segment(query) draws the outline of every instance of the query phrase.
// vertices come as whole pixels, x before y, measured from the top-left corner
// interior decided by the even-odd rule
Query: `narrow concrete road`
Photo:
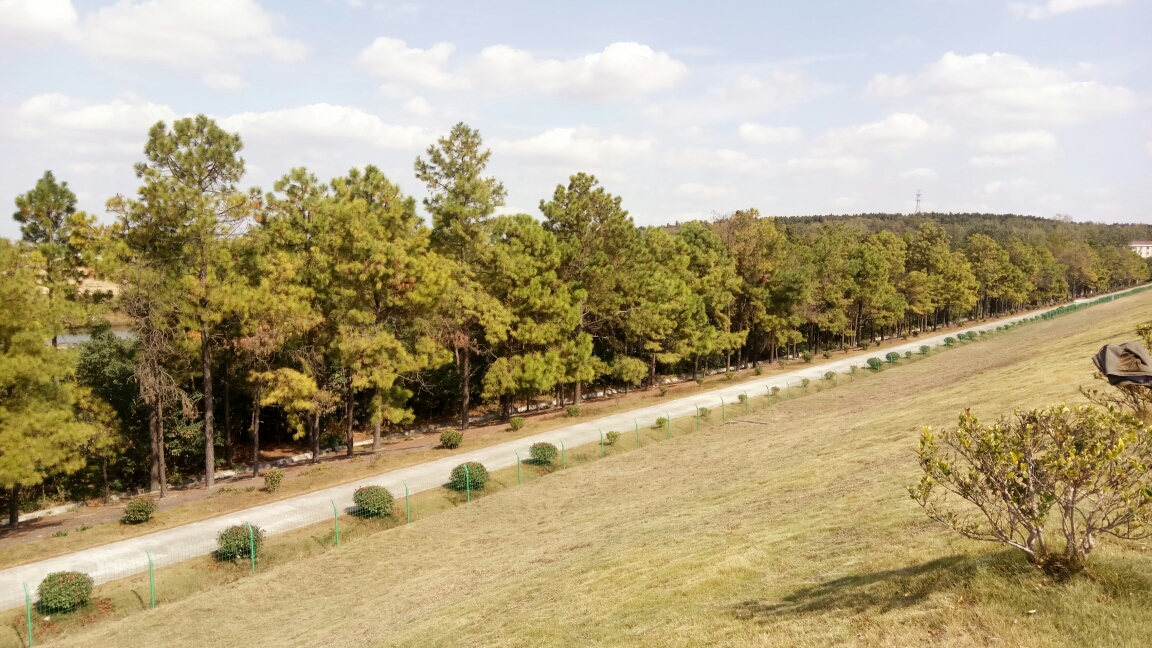
[[[74,570],[89,574],[97,584],[149,570],[148,551],[156,568],[213,552],[216,548],[216,537],[223,528],[247,522],[263,528],[269,536],[333,518],[334,507],[343,513],[353,510],[353,491],[365,485],[382,485],[402,501],[407,483],[410,494],[437,488],[448,482],[451,469],[466,461],[480,462],[491,471],[515,465],[517,452],[525,459],[532,443],[547,442],[572,448],[600,440],[600,433],[613,430],[625,433],[620,442],[628,443],[635,428],[652,426],[659,417],[683,418],[695,416],[697,406],[710,408],[717,419],[723,402],[733,416],[743,412],[738,400],[740,394],[761,398],[774,387],[798,386],[804,377],[816,385],[826,372],[848,373],[852,364],[863,366],[868,355],[842,360],[816,363],[791,372],[743,383],[579,423],[540,434],[377,475],[365,479],[222,516],[17,567],[0,570],[0,611],[24,605],[24,584],[35,598],[35,589],[44,576],[56,571]],[[891,353],[917,352],[921,346],[942,346],[945,338],[962,332],[986,330],[1039,315],[1043,310],[932,336],[922,336],[904,344],[877,349],[874,358]]]

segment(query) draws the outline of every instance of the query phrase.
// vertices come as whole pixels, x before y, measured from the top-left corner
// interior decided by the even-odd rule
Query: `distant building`
[[[1129,246],[1142,258],[1147,258],[1152,257],[1152,241],[1132,241]]]

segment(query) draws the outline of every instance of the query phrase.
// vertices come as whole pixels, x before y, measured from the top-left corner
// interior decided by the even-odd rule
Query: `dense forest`
[[[372,432],[376,450],[383,434],[430,422],[465,427],[479,413],[507,417],[527,405],[575,406],[596,389],[649,389],[668,376],[687,376],[858,348],[890,336],[912,336],[970,318],[985,318],[1140,283],[1149,279],[1149,266],[1126,246],[1132,239],[1152,239],[1149,226],[1088,224],[1015,215],[946,214],[767,217],[750,208],[700,222],[638,228],[618,197],[581,172],[539,202],[539,214],[498,215],[506,189],[485,171],[490,156],[477,132],[460,123],[414,162],[415,178],[427,188],[425,223],[414,199],[372,165],[324,182],[304,168],[291,169],[268,191],[243,188],[242,140],[203,116],[153,125],[136,172],[141,184],[135,196],[114,196],[106,205],[116,222],[106,226],[76,208],[76,196],[50,172],[15,202],[23,240],[0,243],[0,476],[13,514],[53,501],[132,489],[159,490],[201,473],[211,486],[216,468],[253,462],[261,441],[298,442],[314,452],[351,440],[353,430]],[[116,297],[81,287],[93,274],[121,287]],[[90,330],[92,339],[73,349],[58,343],[60,334]],[[128,333],[113,331],[107,320],[128,322]]]

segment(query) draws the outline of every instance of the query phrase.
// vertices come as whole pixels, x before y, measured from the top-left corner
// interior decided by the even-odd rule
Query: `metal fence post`
[[[722,396],[720,398],[722,405],[722,421],[723,423],[726,419],[726,405],[724,400]]]
[[[336,506],[334,500],[330,500],[332,506],[334,518],[334,525],[335,543],[337,547],[339,544],[339,532],[338,511]]]
[[[638,423],[634,418],[634,420],[636,443],[637,448],[641,447],[640,446],[640,438],[638,430]]]
[[[406,517],[406,524],[411,522],[410,508],[409,495],[409,488],[405,480],[403,480],[403,484],[405,489],[405,495]]]
[[[150,550],[146,550],[146,553],[149,565],[149,578],[151,601],[151,608],[155,609],[156,605],[156,601],[154,577],[154,565]]]
[[[667,439],[672,439],[671,430],[671,419],[670,415],[666,410],[666,419]]]
[[[250,552],[251,572],[254,574],[256,570],[256,551],[254,537],[254,532],[250,523],[246,523],[249,533]]]
[[[464,467],[466,482],[466,501],[470,503],[470,477],[469,468],[465,462]]]
[[[747,392],[744,392],[745,400],[745,414],[748,414],[749,410],[750,402],[750,397]]]
[[[696,409],[695,421],[696,423],[696,431],[699,431],[700,427],[700,410],[699,406],[695,405],[694,406]]]
[[[25,592],[26,604],[26,619],[27,641],[27,645],[30,647],[34,646],[34,641],[32,621],[31,601],[27,583],[22,584]]]
[[[604,434],[598,427],[598,431],[600,435],[600,443],[601,455],[603,459],[605,455],[604,438]]]
[[[562,439],[561,441],[562,467],[564,469],[566,469],[566,451],[564,443]]]
[[[517,451],[515,453],[517,461],[517,481],[518,485],[522,483],[521,476],[521,460]]]

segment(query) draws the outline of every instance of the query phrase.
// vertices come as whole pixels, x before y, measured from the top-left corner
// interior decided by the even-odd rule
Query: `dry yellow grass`
[[[738,646],[1139,646],[1152,637],[1152,558],[1141,544],[1106,541],[1092,558],[1091,574],[1068,583],[1049,583],[1012,552],[962,539],[928,521],[903,490],[918,477],[913,452],[921,424],[954,426],[957,411],[968,406],[984,417],[1060,400],[1079,401],[1077,386],[1091,382],[1090,354],[1105,342],[1130,339],[1136,323],[1152,319],[1152,292],[1036,324],[818,394],[740,417],[757,423],[725,425],[570,469],[326,552],[59,640],[67,646],[189,646],[226,643],[247,646],[539,646],[543,645]]]

